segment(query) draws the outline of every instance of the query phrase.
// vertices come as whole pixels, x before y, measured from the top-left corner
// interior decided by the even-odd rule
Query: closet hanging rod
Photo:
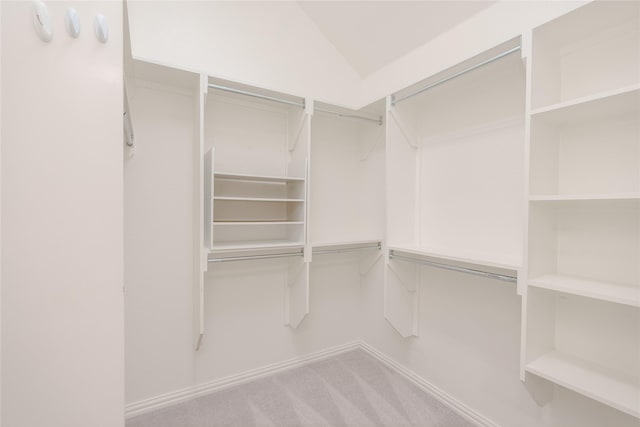
[[[495,273],[488,272],[479,270],[456,266],[425,260],[400,255],[396,255],[393,250],[390,250],[389,255],[389,259],[396,259],[434,267],[473,275],[495,279],[515,283],[517,282],[517,277]]]
[[[463,75],[469,72],[507,56],[520,50],[522,46],[517,46],[488,59],[467,68],[424,87],[410,94],[397,98],[393,94],[391,100],[391,105],[395,105],[400,102],[413,97],[424,92]]]
[[[366,249],[374,249],[381,250],[381,243],[376,243],[378,244],[374,244],[363,246],[358,246],[347,248],[341,248],[321,250],[316,251],[315,249],[312,253],[315,254],[322,254],[341,253],[359,250]]]
[[[322,108],[318,107],[314,107],[314,110],[317,111],[335,115],[344,118],[349,118],[363,120],[373,122],[381,126],[383,124],[381,115],[376,119],[364,116],[359,115],[342,113],[335,111]]]
[[[261,99],[285,104],[295,106],[302,108],[305,108],[305,104],[304,99],[300,102],[293,101],[260,94],[233,88],[217,85],[209,83],[208,86],[210,88],[216,89],[224,91]]]
[[[209,257],[208,262],[211,263],[217,263],[239,261],[255,260],[264,259],[281,258],[303,256],[302,250],[297,252],[293,252],[263,255],[242,256],[232,257],[210,258]]]

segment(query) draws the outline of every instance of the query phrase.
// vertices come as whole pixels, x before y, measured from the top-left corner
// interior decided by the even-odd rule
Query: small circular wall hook
[[[42,41],[47,42],[51,41],[53,35],[53,31],[51,19],[48,10],[47,6],[41,1],[32,1],[32,19],[36,32],[38,36]]]
[[[94,28],[95,34],[98,40],[103,43],[107,42],[109,34],[107,21],[105,16],[101,14],[96,14],[94,21]]]
[[[77,38],[80,32],[80,20],[77,11],[73,8],[69,8],[65,16],[65,23],[66,29],[69,35],[74,38]]]

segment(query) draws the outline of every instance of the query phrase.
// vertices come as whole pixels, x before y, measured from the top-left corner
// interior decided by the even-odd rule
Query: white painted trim
[[[398,363],[386,355],[365,342],[360,342],[360,348],[379,361],[388,367],[401,375],[421,389],[436,398],[469,421],[479,426],[486,427],[499,427],[499,425],[489,419],[429,382],[411,370]]]
[[[220,390],[235,386],[283,371],[301,366],[342,353],[362,348],[362,344],[359,340],[291,359],[241,373],[194,386],[185,388],[125,405],[125,419],[138,415],[166,407]]]
[[[497,424],[442,390],[365,342],[361,341],[352,342],[269,365],[195,386],[182,389],[129,404],[125,405],[125,418],[129,418],[183,402],[191,399],[245,383],[280,372],[299,367],[349,351],[360,349],[376,359],[414,384],[422,390],[428,393],[469,421],[479,426],[486,427],[500,427]]]

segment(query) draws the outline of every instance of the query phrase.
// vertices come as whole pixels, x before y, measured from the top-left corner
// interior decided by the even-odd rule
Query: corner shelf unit
[[[547,381],[531,383],[542,401],[552,400],[554,384],[574,391],[640,419],[640,166],[640,4],[636,2],[593,2],[533,30],[532,43],[530,103],[528,224],[525,269],[527,286],[523,301],[521,379],[525,381],[532,375]]]

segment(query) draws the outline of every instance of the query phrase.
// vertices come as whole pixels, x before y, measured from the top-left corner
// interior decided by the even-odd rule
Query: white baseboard
[[[449,407],[468,420],[473,423],[483,427],[499,427],[499,425],[489,419],[429,382],[414,372],[398,363],[383,353],[368,344],[364,342],[360,342],[360,348],[379,361],[406,378],[418,387],[439,400],[445,405]]]
[[[216,380],[191,387],[184,388],[179,390],[128,404],[125,407],[125,419],[138,415],[166,407],[204,395],[230,387],[234,386],[283,371],[301,366],[345,352],[361,348],[361,341],[355,341],[346,344],[319,351],[304,356],[291,359]]]
[[[182,389],[129,404],[125,406],[125,419],[138,415],[166,407],[204,395],[274,374],[286,370],[298,367],[345,352],[357,349],[361,349],[410,381],[418,387],[433,396],[471,422],[483,427],[499,427],[498,425],[484,416],[448,394],[407,368],[399,364],[389,357],[363,341],[356,341],[288,360],[195,386]]]

